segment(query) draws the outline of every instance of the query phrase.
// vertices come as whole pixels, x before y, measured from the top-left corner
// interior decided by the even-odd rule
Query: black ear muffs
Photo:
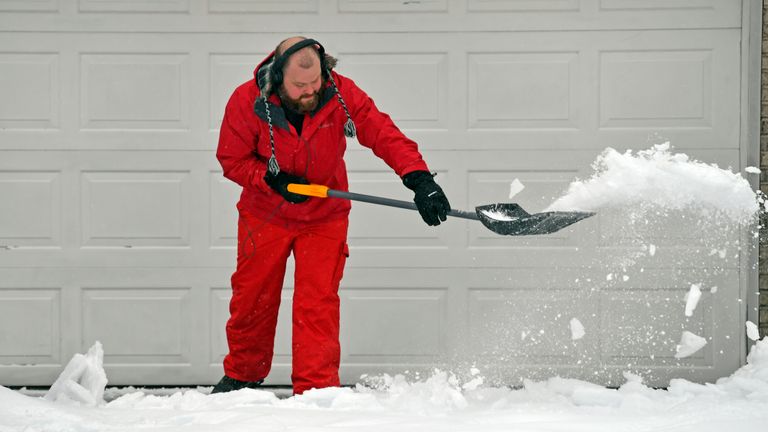
[[[323,78],[327,80],[329,77],[329,72],[326,66],[324,47],[320,43],[313,39],[305,39],[293,45],[272,61],[269,69],[271,90],[275,91],[282,85],[284,77],[283,70],[288,59],[296,52],[308,46],[313,46],[319,54],[320,62],[320,66]]]

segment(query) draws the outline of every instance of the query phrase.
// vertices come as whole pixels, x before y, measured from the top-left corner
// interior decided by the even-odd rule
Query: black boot
[[[221,393],[239,390],[245,388],[256,388],[260,387],[264,380],[254,381],[240,381],[225,375],[212,389],[211,394],[217,393]]]

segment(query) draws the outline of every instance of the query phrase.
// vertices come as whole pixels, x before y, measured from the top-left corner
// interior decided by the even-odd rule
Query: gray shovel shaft
[[[349,200],[358,201],[412,210],[418,210],[417,206],[412,202],[403,201],[380,197],[336,190],[330,189],[326,193],[330,197],[340,198]],[[452,209],[447,213],[449,216],[473,220],[479,220],[478,215],[474,212],[470,212]]]

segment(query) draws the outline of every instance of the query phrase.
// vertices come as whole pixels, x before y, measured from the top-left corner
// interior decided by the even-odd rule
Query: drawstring
[[[276,158],[275,150],[273,129],[272,120],[266,96],[263,96],[262,99],[264,101],[266,114],[268,122],[271,153],[271,155],[268,161],[268,170],[273,176],[277,176],[280,172],[280,168]]]
[[[328,69],[327,73],[339,101],[347,117],[347,122],[345,123],[344,130],[345,136],[353,139],[356,135],[356,128],[347,107],[333,78],[330,69]]]

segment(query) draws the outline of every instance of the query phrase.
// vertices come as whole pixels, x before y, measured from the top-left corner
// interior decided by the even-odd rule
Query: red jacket
[[[265,183],[266,163],[271,155],[268,124],[266,119],[265,106],[255,78],[239,86],[228,101],[220,132],[217,157],[223,169],[224,176],[244,187],[237,208],[246,210],[258,218],[286,225],[293,225],[333,220],[347,217],[351,206],[349,201],[332,198],[312,198],[301,204],[290,204]],[[347,146],[343,128],[347,117],[330,83],[325,83],[318,109],[313,114],[305,116],[301,136],[297,135],[296,130],[286,119],[278,95],[272,94],[268,99],[273,128],[276,157],[281,170],[307,179],[310,183],[321,184],[337,190],[348,191],[346,167],[343,158]],[[386,162],[400,177],[412,171],[429,170],[417,148],[417,144],[405,136],[396,126],[388,115],[379,111],[371,98],[350,79],[331,71],[333,77],[355,123],[358,141]],[[273,52],[256,69],[253,76],[258,76],[259,69],[273,57]]]

